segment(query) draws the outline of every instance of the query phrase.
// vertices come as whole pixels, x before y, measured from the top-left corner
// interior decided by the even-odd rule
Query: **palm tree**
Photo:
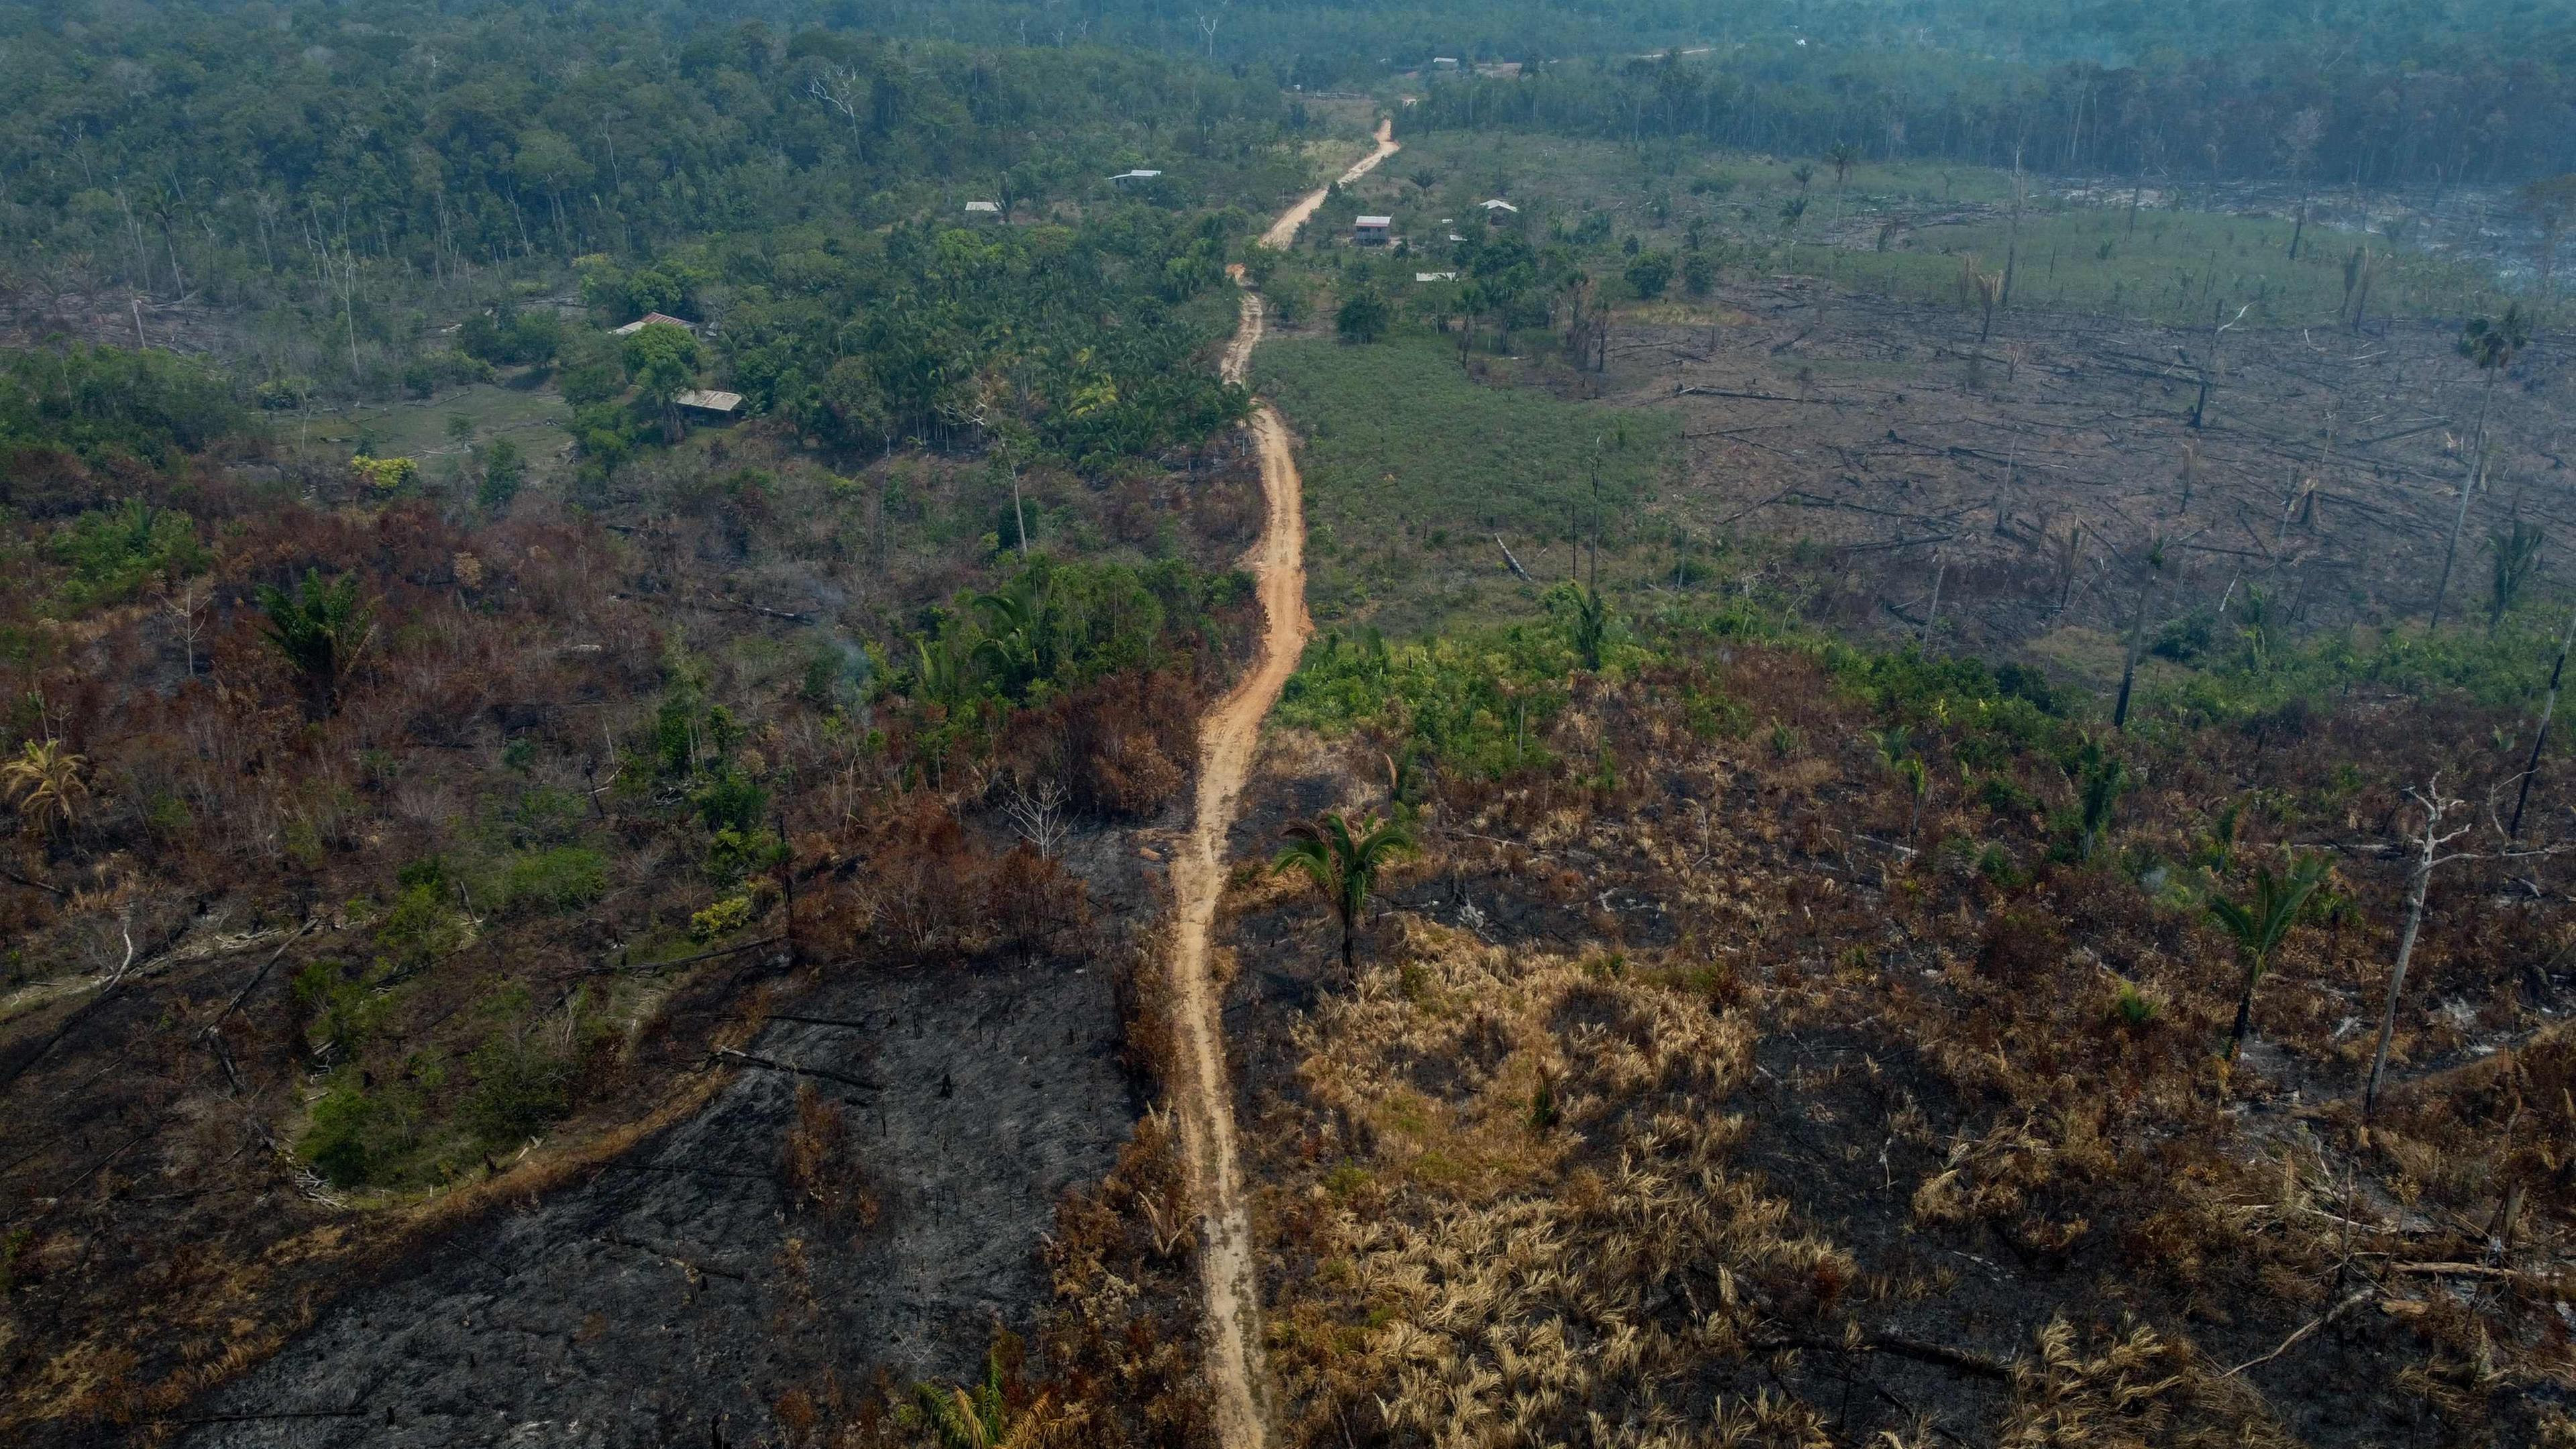
[[[913,639],[917,658],[917,675],[922,696],[931,702],[954,707],[964,700],[970,690],[967,665],[953,639],[942,638],[935,644],[924,635],[916,634]]]
[[[973,1388],[922,1383],[915,1384],[916,1410],[924,1426],[930,1429],[940,1449],[1014,1449],[1037,1442],[1049,1428],[1052,1394],[1042,1393],[1017,1415],[1009,1407],[999,1351],[989,1354],[985,1380]]]
[[[2509,532],[2490,536],[2489,547],[2493,564],[2488,609],[2490,635],[2498,630],[2502,618],[2518,604],[2531,578],[2536,571],[2545,539],[2544,531],[2515,518]]]
[[[2274,955],[2329,870],[2328,862],[2322,855],[2308,854],[2294,858],[2287,871],[2277,877],[2269,867],[2257,867],[2252,897],[2242,904],[2215,895],[2208,904],[2209,913],[2234,941],[2244,968],[2243,986],[2226,1055],[2233,1062],[2249,1032],[2254,995]]]
[[[1895,725],[1874,735],[1882,761],[1907,791],[1912,801],[1912,814],[1909,822],[1908,839],[1918,836],[1920,815],[1929,785],[1928,767],[1920,756],[1914,752],[1909,730],[1902,725]]]
[[[1608,637],[1609,617],[1605,597],[1596,586],[1575,585],[1569,602],[1573,642],[1585,668],[1595,670],[1602,668],[1603,649]]]
[[[256,598],[267,619],[267,639],[303,676],[309,693],[308,708],[316,719],[326,716],[335,708],[338,685],[355,663],[372,634],[370,611],[359,595],[359,581],[352,572],[327,584],[311,568],[293,594],[271,586],[261,586]]]
[[[29,825],[41,825],[49,819],[66,828],[76,819],[77,801],[88,796],[88,787],[81,777],[86,758],[68,751],[58,739],[51,739],[23,742],[20,757],[0,764],[0,781]]]
[[[2496,383],[2531,340],[2530,319],[2515,303],[2499,318],[2478,317],[2467,323],[2456,345],[2457,352],[2486,376],[2478,418],[2472,460],[2461,487],[2460,497],[2427,627],[2437,629],[2471,498],[2483,480],[2490,457],[2487,428]]]
[[[1340,926],[1340,953],[1346,977],[1356,975],[1355,944],[1367,899],[1385,862],[1414,849],[1413,837],[1402,824],[1364,817],[1355,825],[1340,811],[1327,811],[1313,820],[1293,823],[1284,833],[1290,844],[1274,861],[1274,873],[1301,870],[1327,899]]]
[[[1860,154],[1857,147],[1847,142],[1837,144],[1826,152],[1825,159],[1833,168],[1838,188],[1846,182],[1849,171],[1859,158]]]
[[[1039,620],[1029,601],[1014,593],[989,593],[976,595],[971,605],[986,615],[991,626],[987,635],[974,646],[970,658],[991,667],[1007,693],[1019,699],[1034,682],[1046,674],[1041,657]]]

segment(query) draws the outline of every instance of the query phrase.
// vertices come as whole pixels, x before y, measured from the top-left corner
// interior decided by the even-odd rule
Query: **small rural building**
[[[1483,201],[1478,204],[1489,216],[1504,214],[1517,214],[1520,208],[1507,201],[1498,198]]]
[[[1430,68],[1435,71],[1457,71],[1460,67],[1459,59],[1452,57],[1436,56],[1431,58]]]
[[[1457,280],[1459,274],[1454,271],[1437,271],[1433,272],[1416,272],[1415,281],[1420,284]]]
[[[697,325],[688,321],[657,312],[648,312],[645,316],[612,330],[610,335],[618,337],[632,336],[646,327],[654,325],[667,325],[676,326],[695,334],[698,330]]]
[[[967,220],[975,222],[1000,222],[1003,218],[1002,210],[999,203],[987,200],[975,200],[966,202],[963,209]]]
[[[1111,178],[1112,182],[1122,187],[1139,184],[1160,178],[1164,173],[1156,169],[1137,168],[1116,175]]]
[[[739,393],[711,390],[692,390],[677,394],[673,400],[676,406],[706,420],[729,422],[741,416],[743,397]]]
[[[1364,215],[1356,218],[1353,231],[1353,242],[1362,245],[1383,245],[1389,240],[1392,224],[1392,216],[1372,216]]]

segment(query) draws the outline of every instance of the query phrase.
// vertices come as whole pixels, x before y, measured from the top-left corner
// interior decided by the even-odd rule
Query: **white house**
[[[1138,168],[1121,173],[1110,178],[1114,184],[1125,185],[1145,182],[1161,177],[1164,173],[1157,169]]]
[[[1517,214],[1520,208],[1506,201],[1498,198],[1483,201],[1478,205],[1491,216],[1502,214]]]
[[[968,220],[978,222],[996,222],[1002,220],[1002,210],[998,202],[986,200],[975,200],[966,202],[963,209]]]

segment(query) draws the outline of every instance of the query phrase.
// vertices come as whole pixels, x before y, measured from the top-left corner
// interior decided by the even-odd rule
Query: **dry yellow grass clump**
[[[1325,1444],[1714,1446],[1833,1444],[1830,1410],[1791,1383],[1798,1358],[1869,1350],[1868,1335],[1846,1310],[1918,1291],[1920,1286],[1863,1272],[1852,1254],[1813,1230],[1738,1157],[1748,1127],[1729,1103],[1755,1073],[1753,1019],[1610,954],[1579,959],[1493,948],[1464,933],[1409,918],[1352,990],[1326,999],[1296,1030],[1305,1102],[1273,1115],[1274,1145],[1290,1163],[1267,1206],[1286,1274],[1271,1329],[1284,1428],[1295,1442]],[[2012,1364],[1961,1354],[1964,1372],[2005,1385],[2004,1442],[2016,1445],[2173,1443],[2224,1422],[2233,1442],[2271,1443],[2250,1395],[2212,1391],[2191,1350],[2143,1328],[2092,1347],[2060,1320]],[[1954,1174],[1925,1195],[1965,1192]]]

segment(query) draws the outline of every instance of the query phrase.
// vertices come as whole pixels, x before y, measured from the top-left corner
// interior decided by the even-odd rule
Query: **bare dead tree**
[[[1003,805],[1016,833],[1041,855],[1054,857],[1071,831],[1066,807],[1068,796],[1066,786],[1050,775],[1031,785],[1015,780]]]
[[[211,622],[206,610],[210,598],[210,590],[198,581],[183,581],[174,587],[165,584],[161,591],[162,609],[171,617],[173,634],[182,642],[187,675],[192,679],[196,673],[197,645]]]
[[[2394,1031],[2397,1009],[2419,932],[2432,874],[2443,865],[2467,859],[2519,859],[2560,854],[2573,847],[2563,844],[2527,850],[2513,849],[2509,837],[2497,851],[2447,851],[2446,846],[2477,828],[2475,820],[2444,829],[2445,819],[2467,802],[2441,794],[2438,772],[2422,789],[2409,788],[2405,793],[2424,810],[2424,820],[2412,838],[2417,858],[2410,873],[2406,913],[2390,977],[2379,1034],[2363,1097],[2364,1116],[2367,1121],[2379,1098]],[[2505,827],[2494,819],[2494,799],[2491,791],[2488,803],[2488,820],[2500,838],[2506,835]]]
[[[2220,348],[2224,333],[2240,324],[2251,307],[2249,303],[2241,306],[2234,318],[2221,322],[2214,321],[2212,338],[2199,368],[2198,392],[2190,417],[2190,426],[2197,431],[2203,427],[2209,398],[2219,366]]]
[[[2532,748],[2518,786],[2516,803],[2507,831],[2508,842],[2518,840],[2532,780],[2536,775],[2551,723],[2571,645],[2576,645],[2576,610],[2571,610],[2570,620],[2555,659],[2542,715],[2537,728]]]
[[[2421,791],[2410,787],[2406,793],[2422,807],[2425,819],[2415,839],[2417,858],[2409,877],[2406,913],[2390,978],[2372,1065],[2364,1090],[2364,1119],[2375,1110],[2394,1033],[2397,1011],[2418,934],[2432,874],[2440,866],[2462,858],[2466,853],[2442,854],[2444,847],[2473,828],[2473,823],[2443,830],[2445,816],[2466,802],[2441,794],[2438,772]]]
[[[2166,539],[2160,534],[2151,540],[2140,561],[2140,582],[2124,652],[2124,667],[2113,719],[2113,730],[2124,730],[2131,700],[2137,663],[2142,647],[2154,583],[2166,567]]]
[[[864,83],[856,68],[839,65],[827,65],[819,74],[808,80],[808,95],[828,109],[838,112],[849,121],[853,134],[854,157],[864,157],[864,151],[859,112],[865,93]]]

